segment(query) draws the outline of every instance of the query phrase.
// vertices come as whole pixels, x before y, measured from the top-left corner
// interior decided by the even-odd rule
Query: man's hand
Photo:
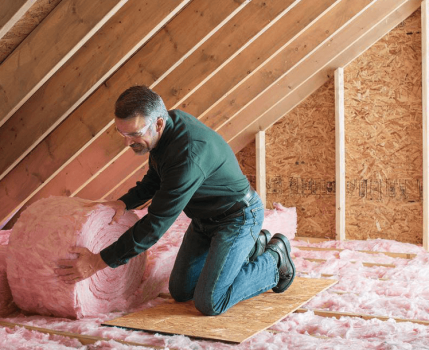
[[[59,268],[53,270],[59,277],[62,281],[68,284],[73,284],[88,278],[94,274],[98,271],[108,266],[101,258],[100,254],[95,254],[90,251],[86,248],[82,247],[74,247],[69,250],[69,252],[78,254],[78,258],[71,260],[63,259],[65,260],[59,260],[58,263]]]
[[[83,206],[88,207],[92,207],[100,204],[105,205],[115,210],[115,214],[112,219],[109,225],[113,223],[118,223],[120,218],[123,216],[126,210],[126,206],[125,203],[120,200],[115,200],[117,201],[95,201],[88,203]]]

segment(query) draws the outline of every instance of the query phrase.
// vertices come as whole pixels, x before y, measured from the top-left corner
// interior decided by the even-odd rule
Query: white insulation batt
[[[114,269],[108,267],[98,272],[90,278],[72,285],[62,282],[54,272],[59,259],[74,259],[78,256],[69,252],[70,247],[80,246],[88,248],[92,253],[97,253],[109,245],[139,219],[134,213],[128,212],[116,223],[110,224],[115,210],[103,205],[88,207],[83,206],[87,201],[78,198],[58,197],[51,197],[34,203],[23,212],[14,227],[10,236],[7,257],[7,276],[14,301],[18,307],[26,312],[60,317],[79,318],[104,314],[117,310],[126,310],[129,303],[142,281],[146,260],[146,254],[142,254],[130,260],[127,264]]]

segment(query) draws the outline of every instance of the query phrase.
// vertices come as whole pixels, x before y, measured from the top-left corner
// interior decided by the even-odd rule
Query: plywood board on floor
[[[240,343],[273,325],[306,303],[319,293],[338,282],[330,279],[319,279],[295,278],[293,284],[286,292],[279,294],[269,291],[251,299],[240,302],[225,313],[218,316],[205,316],[196,309],[193,302],[179,303],[171,299],[155,307],[134,313],[103,323],[103,325],[114,326],[170,334],[179,334],[198,338],[236,343]]]

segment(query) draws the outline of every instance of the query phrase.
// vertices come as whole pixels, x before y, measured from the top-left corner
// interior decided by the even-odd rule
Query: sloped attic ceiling
[[[1,226],[20,209],[40,198],[52,195],[77,196],[90,199],[117,198],[143,176],[146,170],[146,158],[136,156],[124,147],[121,137],[115,133],[113,122],[113,104],[120,93],[131,85],[146,84],[161,95],[169,109],[180,108],[192,114],[220,133],[237,153],[252,140],[257,131],[266,129],[329,79],[335,69],[346,65],[420,7],[421,0],[219,0],[215,1],[195,0],[93,0],[5,0],[0,3],[0,83],[0,220]]]

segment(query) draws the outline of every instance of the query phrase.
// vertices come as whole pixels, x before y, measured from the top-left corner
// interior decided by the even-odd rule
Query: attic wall
[[[350,239],[363,239],[379,237],[422,244],[422,123],[421,58],[420,9],[352,63],[345,71],[345,86],[347,99],[345,103],[346,167],[347,194],[346,199],[346,236]]]
[[[422,198],[421,194],[422,162],[421,67],[420,9],[345,68],[346,157],[346,177],[347,183],[346,206],[346,239],[386,238],[415,243],[422,243]],[[335,130],[334,85],[332,79],[323,86],[266,131],[267,167],[267,206],[272,208],[272,202],[279,202],[286,206],[296,206],[298,215],[298,235],[335,238]],[[255,175],[254,142],[236,155],[244,172],[254,184]]]
[[[296,207],[298,216],[298,235],[309,236],[335,238],[335,114],[334,83],[331,79],[273,126],[266,131],[267,207],[272,208],[272,202],[278,202],[287,207]],[[252,182],[255,177],[255,170],[254,142],[237,155],[244,172]]]

